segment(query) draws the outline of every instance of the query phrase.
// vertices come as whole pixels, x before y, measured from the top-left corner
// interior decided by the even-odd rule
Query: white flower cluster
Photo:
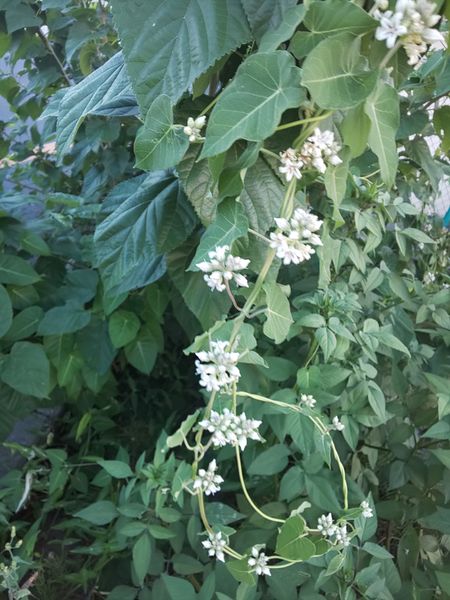
[[[311,245],[322,245],[321,239],[315,232],[320,229],[322,222],[316,216],[301,208],[296,208],[293,215],[289,220],[282,218],[274,218],[279,231],[270,233],[270,244],[272,248],[276,249],[276,254],[286,266],[291,263],[296,264],[309,260],[315,252]]]
[[[196,265],[201,271],[205,273],[204,279],[211,289],[221,292],[226,289],[226,282],[233,281],[239,286],[244,287],[248,287],[248,282],[246,277],[238,272],[246,268],[250,261],[239,257],[232,256],[228,245],[218,247],[214,250],[208,253],[210,261],[202,261]]]
[[[328,164],[337,165],[343,161],[337,156],[342,147],[335,140],[333,131],[328,130],[322,131],[318,128],[316,128],[313,135],[310,136],[298,153],[294,148],[289,148],[285,151],[280,153],[280,163],[279,172],[283,174],[288,182],[295,178],[300,180],[302,176],[301,169],[315,168],[321,173],[325,172]]]
[[[362,512],[362,516],[365,518],[369,518],[373,517],[373,511],[368,502],[368,501],[365,500],[361,502],[360,506],[363,510]]]
[[[220,484],[224,481],[222,477],[216,474],[217,468],[216,460],[214,458],[209,464],[207,470],[203,469],[199,469],[198,473],[198,477],[194,480],[193,487],[194,490],[202,490],[206,496],[215,494],[216,492],[220,491]]]
[[[270,570],[267,565],[268,559],[265,553],[260,551],[258,547],[254,546],[251,551],[251,558],[248,559],[248,566],[258,575],[265,575],[270,576],[271,574]]]
[[[430,271],[426,273],[425,274],[423,278],[423,283],[426,285],[431,285],[436,281],[436,277],[434,273]]]
[[[343,431],[345,429],[345,425],[341,422],[338,416],[334,416],[332,420],[332,424],[330,428],[333,430],[339,431]]]
[[[196,369],[196,373],[200,375],[200,385],[206,388],[207,391],[216,391],[227,390],[231,384],[238,381],[240,377],[240,369],[236,366],[240,356],[233,348],[229,348],[229,341],[214,340],[210,340],[209,351],[201,351],[196,353],[198,360],[195,361]]]
[[[343,546],[347,546],[350,544],[350,540],[348,536],[347,526],[345,523],[341,525],[334,523],[331,513],[328,513],[328,515],[323,515],[319,517],[318,522],[317,529],[321,532],[323,536],[329,538],[331,542],[342,544]]]
[[[390,10],[379,10],[379,8],[388,8],[385,4],[380,5],[374,12],[374,16],[380,23],[375,33],[376,39],[386,42],[387,48],[393,48],[398,38],[399,38],[409,58],[408,63],[413,66],[418,63],[421,57],[427,50],[428,45],[433,49],[441,49],[445,47],[444,37],[439,31],[432,28],[440,21],[440,16],[435,13],[436,5],[428,0],[397,0],[394,11]]]
[[[234,445],[239,444],[242,451],[245,449],[248,440],[264,441],[257,429],[262,422],[254,419],[248,419],[244,412],[237,416],[228,409],[224,409],[222,413],[212,411],[210,417],[200,422],[200,426],[204,428],[212,434],[212,442],[214,446],[221,447],[229,444]]]
[[[189,117],[187,121],[187,125],[183,129],[184,133],[189,137],[189,142],[194,142],[202,139],[201,131],[204,126],[206,122],[206,116],[202,116],[195,118]]]
[[[302,394],[301,393],[300,399],[300,403],[303,404],[309,408],[314,408],[316,404],[316,400],[312,395]]]
[[[222,538],[222,532],[216,533],[209,533],[209,539],[202,541],[203,547],[208,550],[208,555],[211,557],[216,556],[217,560],[225,562],[224,549],[227,543],[225,539]]]

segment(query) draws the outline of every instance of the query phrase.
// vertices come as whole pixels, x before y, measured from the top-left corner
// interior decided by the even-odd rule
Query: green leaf
[[[177,431],[173,434],[167,438],[166,443],[169,448],[173,448],[181,445],[188,434],[197,420],[200,410],[200,408],[192,414],[187,417],[181,424]]]
[[[389,332],[384,330],[380,330],[377,335],[380,342],[389,347],[399,351],[405,354],[409,357],[412,357],[407,347],[399,339]]]
[[[373,556],[382,560],[393,558],[392,554],[386,550],[386,549],[379,545],[371,542],[365,542],[362,549]]]
[[[336,222],[343,223],[345,222],[340,214],[339,208],[345,195],[347,184],[347,180],[349,169],[349,155],[348,151],[342,152],[342,163],[335,166],[328,166],[324,175],[324,182],[327,195],[333,202],[333,218]]]
[[[136,168],[149,171],[172,167],[180,161],[189,146],[188,137],[180,126],[174,125],[172,103],[169,97],[162,94],[153,101],[146,115],[144,124],[139,130],[136,137],[134,147],[136,158]]]
[[[100,375],[104,375],[108,370],[115,356],[116,352],[113,347],[110,340],[108,330],[108,326],[106,322],[97,317],[93,316],[88,326],[76,334],[76,339],[77,345],[82,355],[85,362]]]
[[[173,557],[172,561],[175,572],[181,575],[190,575],[195,573],[199,573],[203,571],[205,567],[202,563],[191,556],[184,554],[178,554]]]
[[[297,27],[303,20],[306,11],[305,6],[301,5],[290,7],[283,15],[282,20],[276,28],[269,30],[263,35],[259,44],[259,52],[268,52],[276,50],[283,42],[291,38]]]
[[[345,559],[345,554],[343,553],[339,553],[332,558],[328,564],[325,574],[327,575],[325,576],[330,576],[334,574],[339,571],[342,567],[344,563]]]
[[[350,108],[357,105],[371,93],[377,81],[377,72],[373,70],[368,70],[367,60],[360,53],[360,39],[348,34],[343,34],[325,40],[318,44],[309,54],[303,63],[303,85],[307,87],[313,99],[321,108],[332,109],[338,109]]]
[[[254,36],[256,40],[260,40],[263,35],[268,31],[272,31],[277,29],[281,23],[285,14],[289,9],[297,4],[297,0],[241,0],[245,12]]]
[[[7,30],[10,34],[28,27],[37,27],[41,25],[42,21],[35,13],[31,6],[30,6],[24,2],[8,2],[5,17],[6,20]]]
[[[349,146],[352,159],[353,158],[360,156],[365,150],[367,146],[369,133],[371,122],[364,109],[365,107],[364,103],[361,104],[346,112],[345,116],[340,125],[340,129],[342,134],[345,145]]]
[[[94,238],[94,248],[97,265],[101,271],[107,292],[111,295],[142,287],[157,280],[164,274],[166,268],[163,252],[169,251],[181,243],[192,231],[195,225],[195,216],[176,180],[172,176],[162,172],[155,172],[147,176],[134,193],[98,226]]]
[[[441,148],[443,153],[448,153],[450,150],[450,106],[443,106],[437,110],[433,114],[433,122],[435,130],[437,134],[441,139]]]
[[[107,471],[106,472],[114,478],[120,479],[124,478],[133,477],[133,472],[128,464],[122,461],[116,460],[98,460],[97,464]]]
[[[238,238],[247,234],[248,222],[241,203],[233,199],[227,199],[220,204],[218,210],[216,219],[206,230],[201,239],[195,255],[189,267],[191,271],[198,270],[197,264],[208,259],[208,252],[220,246],[227,245],[231,246],[232,242]]]
[[[265,283],[264,288],[267,303],[266,320],[263,327],[265,335],[274,340],[276,344],[280,344],[287,338],[290,327],[293,322],[291,314],[289,300],[283,292],[279,284],[275,283]]]
[[[448,469],[450,469],[450,449],[445,449],[439,448],[437,449],[431,449],[431,453]]]
[[[11,301],[8,293],[2,284],[0,287],[0,316],[1,314],[0,323],[0,337],[4,336],[5,333],[10,329],[13,319],[13,314]]]
[[[152,550],[151,543],[151,539],[148,533],[144,532],[138,539],[133,546],[132,555],[133,565],[139,584],[142,586],[146,575],[150,567]]]
[[[132,312],[124,310],[118,310],[111,315],[108,325],[109,333],[112,343],[115,348],[119,348],[128,344],[134,340],[140,328],[140,321],[136,314]]]
[[[226,566],[229,571],[234,578],[238,581],[252,586],[256,585],[255,575],[251,572],[249,567],[247,557],[239,560],[231,560],[226,561]]]
[[[74,516],[99,526],[108,524],[114,520],[119,514],[115,506],[111,501],[100,500],[75,513]]]
[[[261,141],[273,134],[281,118],[282,114],[286,109],[299,106],[305,97],[300,85],[300,72],[292,56],[283,50],[270,53],[258,53],[250,56],[240,65],[232,82],[225,88],[211,114],[206,133],[206,138],[200,158],[213,156],[225,151],[238,139],[245,139],[251,141]]]
[[[414,228],[406,228],[401,230],[402,234],[420,243],[424,243],[435,244],[435,241],[422,231],[418,229]]]
[[[175,103],[202,73],[218,59],[250,39],[250,32],[240,0],[210,0],[206,3],[195,0],[179,0],[175,3],[168,3],[164,0],[147,0],[143,3],[138,0],[113,0],[112,4],[114,21],[118,29],[124,51],[128,72],[143,115],[158,95],[165,94]]]
[[[298,31],[293,38],[289,49],[298,59],[307,56],[316,45],[327,37],[344,33],[360,36],[376,28],[378,23],[364,10],[359,6],[347,0],[327,0],[319,2],[315,1],[310,3],[303,24],[309,31]]]
[[[7,284],[11,284],[21,286],[26,286],[35,283],[40,280],[40,277],[30,264],[21,257],[9,255],[4,253],[0,255],[0,283]]]
[[[82,80],[76,85],[68,88],[61,101],[58,113],[57,132],[57,142],[58,154],[60,158],[69,152],[77,131],[88,114],[98,114],[113,103],[125,100],[133,101],[133,94],[122,55],[120,51],[99,68]]]
[[[324,355],[325,362],[327,362],[330,357],[333,353],[336,348],[337,342],[336,338],[334,334],[329,328],[325,327],[319,327],[315,332],[315,337]]]
[[[46,355],[42,346],[28,342],[16,342],[12,347],[10,354],[6,357],[1,366],[0,375],[3,382],[22,394],[40,398],[48,397],[50,390],[50,366]]]
[[[72,333],[83,329],[89,322],[91,318],[91,314],[78,306],[70,303],[60,307],[54,307],[45,313],[39,325],[38,330],[39,335],[58,335]]]
[[[385,83],[379,82],[375,90],[366,100],[364,110],[370,120],[370,124],[368,140],[369,147],[377,156],[380,164],[381,176],[386,186],[391,187],[395,180],[398,162],[398,154],[395,139],[400,120],[399,105],[399,97],[397,91],[393,88]]]
[[[135,600],[139,589],[124,585],[119,585],[114,588],[107,596],[107,600]]]
[[[148,325],[142,327],[136,339],[125,347],[125,355],[130,364],[143,373],[148,375],[152,370],[161,347],[161,343],[160,336],[157,335],[154,329]]]
[[[248,473],[251,475],[273,475],[282,471],[286,467],[290,453],[289,449],[283,444],[276,444],[261,453],[253,460],[248,469]]]
[[[301,517],[297,515],[289,518],[282,526],[278,535],[276,545],[276,553],[284,558],[291,560],[307,560],[316,553],[315,544],[304,536],[305,520]]]
[[[162,579],[170,600],[196,600],[196,595],[195,591],[193,587],[187,580],[163,574]]]

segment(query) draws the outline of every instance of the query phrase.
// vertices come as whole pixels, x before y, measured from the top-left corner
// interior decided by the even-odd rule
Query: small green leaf
[[[319,327],[315,332],[315,337],[324,355],[325,362],[327,362],[330,357],[333,353],[336,348],[337,342],[336,338],[334,334],[329,328],[325,327]]]
[[[226,564],[227,569],[228,569],[233,577],[238,581],[252,586],[256,585],[255,575],[251,572],[249,567],[247,558],[242,558],[244,559],[227,561]]]
[[[145,325],[141,329],[137,337],[129,344],[125,348],[125,354],[130,364],[143,373],[148,375],[152,370],[161,347],[160,337],[156,333],[153,327],[149,325]]]
[[[138,539],[133,546],[132,554],[133,566],[140,585],[142,586],[146,575],[150,567],[152,550],[151,543],[151,539],[147,532],[144,532]]]
[[[298,515],[288,518],[282,527],[277,538],[276,547],[276,553],[285,558],[291,560],[307,560],[315,554],[316,548],[314,543],[304,536],[305,520],[301,517]]]
[[[11,301],[9,295],[4,286],[0,284],[0,316],[1,314],[0,323],[0,338],[10,329],[13,319],[13,314]]]
[[[82,519],[96,525],[105,525],[113,521],[119,514],[114,504],[110,501],[103,500],[94,503],[74,514],[75,517]]]
[[[20,257],[6,254],[0,254],[0,283],[7,284],[11,284],[19,286],[26,286],[35,283],[40,280],[40,276],[27,261]]]
[[[197,420],[200,410],[199,408],[196,412],[188,416],[182,423],[177,431],[173,434],[167,438],[166,443],[169,448],[173,448],[181,445],[189,432]]]
[[[252,475],[273,475],[282,471],[286,467],[290,453],[289,449],[283,444],[276,444],[264,451],[255,458],[248,469],[248,473]]]
[[[89,322],[91,318],[91,313],[72,303],[69,303],[63,306],[52,308],[45,313],[38,327],[38,331],[39,335],[58,335],[72,333],[83,329]]]
[[[131,469],[128,464],[122,461],[116,460],[98,460],[97,463],[109,473],[112,477],[120,479],[123,478],[132,477],[133,473]]]
[[[177,164],[182,158],[189,146],[188,136],[183,131],[182,127],[174,125],[172,103],[169,97],[162,94],[153,101],[146,115],[144,124],[139,130],[136,137],[134,147],[136,158],[136,167],[148,171],[170,168]]]
[[[107,600],[135,600],[139,590],[136,588],[124,585],[119,585],[114,588],[107,596]]]
[[[50,366],[43,347],[39,344],[35,344],[28,342],[16,342],[12,347],[10,354],[6,357],[2,364],[0,372],[0,376],[3,382],[22,394],[39,398],[43,398],[47,397],[50,391]]]
[[[296,29],[303,20],[306,10],[304,5],[298,5],[290,8],[285,12],[279,25],[274,29],[270,29],[263,35],[259,44],[259,52],[268,52],[276,50],[283,42],[291,38]]]
[[[44,313],[42,309],[38,306],[33,306],[26,308],[15,316],[10,327],[4,337],[8,340],[15,341],[30,337],[36,332]]]
[[[273,283],[265,283],[264,288],[267,303],[266,320],[263,327],[265,335],[274,340],[276,344],[282,343],[288,335],[290,327],[293,322],[291,314],[289,300],[283,292],[279,284]]]
[[[140,321],[136,314],[125,310],[118,310],[112,314],[109,320],[108,327],[110,337],[112,343],[115,348],[119,348],[128,344],[134,340],[140,328]]]

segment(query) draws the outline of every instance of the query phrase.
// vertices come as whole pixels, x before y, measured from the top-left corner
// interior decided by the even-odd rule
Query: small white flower
[[[257,441],[263,441],[258,429],[261,421],[253,419],[248,419],[244,412],[237,416],[228,409],[224,409],[222,414],[212,410],[209,419],[205,419],[200,422],[200,426],[204,428],[212,434],[212,442],[215,447],[222,447],[228,444],[233,445],[238,444],[243,452],[249,439]]]
[[[302,394],[301,394],[300,398],[300,402],[304,404],[308,407],[312,409],[316,404],[316,400],[312,395]]]
[[[291,263],[297,264],[310,259],[315,252],[311,245],[322,245],[321,239],[315,232],[320,229],[322,222],[316,216],[301,208],[297,208],[289,221],[284,218],[274,218],[279,231],[270,233],[270,246],[275,249],[277,257],[281,259],[286,266]]]
[[[193,487],[194,490],[202,490],[206,496],[215,494],[216,492],[220,491],[220,484],[224,481],[222,477],[216,474],[217,468],[216,460],[214,458],[209,464],[207,470],[203,469],[199,469],[198,473],[198,477],[194,480]]]
[[[436,275],[430,271],[426,273],[425,274],[423,278],[423,283],[426,285],[432,285],[436,280]]]
[[[330,537],[334,535],[336,531],[337,527],[334,523],[331,513],[327,515],[324,514],[320,516],[318,520],[317,529],[321,532],[324,537]]]
[[[381,25],[376,29],[375,36],[378,41],[385,41],[388,48],[393,48],[398,37],[405,35],[408,31],[407,27],[403,24],[404,16],[401,12],[393,12],[389,10],[383,13],[375,12],[375,16]]]
[[[209,539],[202,541],[203,547],[208,550],[208,555],[211,557],[216,556],[217,560],[225,562],[224,549],[227,543],[225,539],[222,538],[222,532],[216,533],[209,533]]]
[[[267,565],[268,559],[264,552],[261,552],[255,545],[251,551],[252,556],[248,560],[248,566],[252,568],[256,573],[258,575],[265,575],[270,576],[271,574],[270,570]]]
[[[349,546],[350,544],[350,540],[348,536],[348,533],[346,524],[342,524],[344,525],[337,526],[335,531],[334,533],[336,540],[336,542],[341,544],[345,547]]]
[[[188,118],[186,127],[183,128],[184,133],[189,137],[189,142],[196,142],[202,138],[201,131],[205,125],[206,121],[206,117],[204,115],[195,119],[191,117]]]
[[[205,281],[211,289],[221,292],[226,289],[226,282],[233,281],[240,287],[248,287],[248,282],[246,277],[238,272],[248,267],[250,260],[237,257],[230,254],[230,248],[227,244],[223,246],[218,246],[215,250],[208,252],[209,261],[202,261],[195,266],[205,273],[204,278]]]
[[[332,420],[332,424],[331,429],[333,429],[337,431],[341,431],[345,429],[345,425],[340,421],[338,416],[334,416]]]
[[[373,511],[368,502],[369,501],[363,500],[360,505],[363,510],[362,515],[365,518],[369,518],[373,517]]]
[[[300,179],[302,178],[301,170],[304,165],[296,150],[289,148],[285,151],[280,153],[280,159],[281,165],[279,168],[279,172],[283,174],[289,183],[293,178]]]
[[[229,342],[218,340],[215,341],[211,340],[210,343],[209,351],[201,351],[196,353],[198,360],[195,361],[196,369],[196,373],[200,375],[200,385],[204,387],[209,391],[215,391],[228,390],[231,384],[238,381],[240,377],[240,369],[236,366],[240,356],[233,348],[229,348]]]

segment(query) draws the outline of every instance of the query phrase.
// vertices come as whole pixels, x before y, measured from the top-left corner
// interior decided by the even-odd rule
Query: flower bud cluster
[[[214,250],[208,253],[210,261],[202,261],[195,266],[205,273],[204,279],[211,289],[221,292],[226,289],[226,282],[234,281],[239,286],[244,287],[248,287],[248,282],[246,277],[238,272],[248,267],[250,260],[232,256],[228,245],[219,246]]]
[[[440,21],[440,16],[436,14],[436,5],[428,0],[397,0],[394,10],[379,10],[388,6],[378,4],[378,7],[373,14],[380,23],[375,33],[376,39],[386,42],[387,48],[393,48],[398,38],[403,46],[409,59],[408,64],[416,65],[429,46],[433,49],[443,49],[445,44],[443,35],[437,30],[432,28]]]
[[[229,347],[229,341],[211,340],[209,346],[209,351],[201,351],[196,353],[198,360],[195,360],[196,372],[200,377],[200,385],[206,388],[207,391],[227,391],[230,385],[238,381],[240,377],[240,371],[237,364],[240,354]]]
[[[322,222],[316,216],[301,208],[296,208],[293,215],[289,220],[282,218],[274,218],[279,231],[270,233],[270,244],[272,248],[276,249],[276,254],[286,266],[291,263],[296,264],[309,260],[315,252],[311,245],[322,245],[321,239],[315,232],[320,229]]]
[[[317,127],[304,144],[300,151],[290,148],[280,153],[280,163],[279,172],[283,174],[288,182],[294,178],[301,179],[302,175],[301,170],[314,168],[321,173],[325,172],[328,165],[337,165],[343,162],[337,154],[342,148],[335,140],[333,131],[328,130],[322,131]]]
[[[253,419],[247,418],[245,414],[236,415],[226,408],[222,413],[212,411],[210,417],[200,422],[200,426],[212,434],[212,444],[217,447],[222,447],[228,444],[233,445],[238,444],[243,452],[249,439],[257,441],[264,441],[258,430],[261,421]]]
[[[200,490],[205,493],[206,496],[215,494],[216,492],[220,491],[220,484],[224,481],[222,477],[216,474],[217,468],[216,460],[214,458],[209,464],[207,470],[203,469],[199,469],[197,478],[194,480],[193,487],[194,490]]]
[[[323,536],[329,538],[330,541],[336,543],[341,544],[345,547],[350,544],[350,540],[348,536],[347,526],[345,523],[341,524],[335,524],[332,516],[329,512],[328,515],[322,515],[318,520],[317,529],[321,532]]]
[[[302,404],[312,409],[314,408],[316,404],[316,400],[312,395],[302,394],[301,393],[300,400],[300,404]]]
[[[187,125],[183,129],[184,133],[189,137],[189,141],[192,142],[198,141],[202,139],[201,131],[204,126],[206,122],[206,116],[200,116],[196,118],[189,117],[187,121]]]

